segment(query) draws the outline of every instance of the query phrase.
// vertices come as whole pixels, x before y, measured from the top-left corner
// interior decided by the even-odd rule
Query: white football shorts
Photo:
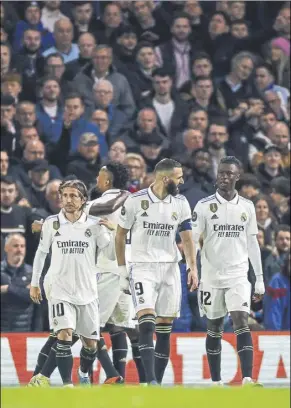
[[[136,313],[144,309],[154,309],[157,316],[164,317],[179,317],[180,313],[181,297],[181,284],[180,269],[178,263],[131,263],[129,268],[130,288]]]

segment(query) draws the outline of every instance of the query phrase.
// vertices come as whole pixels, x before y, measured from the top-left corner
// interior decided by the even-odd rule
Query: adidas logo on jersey
[[[57,231],[55,235],[56,236],[60,236],[61,234]]]
[[[148,216],[148,215],[145,211],[141,216],[143,217]]]
[[[91,332],[91,335],[96,335],[97,337],[97,332],[95,330],[92,334]]]
[[[215,213],[211,218],[212,219],[218,219],[218,217]]]
[[[247,307],[248,307],[248,303],[246,302],[245,301],[242,305],[242,306]]]

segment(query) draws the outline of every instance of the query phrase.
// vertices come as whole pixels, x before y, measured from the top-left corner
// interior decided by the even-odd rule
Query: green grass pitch
[[[34,388],[6,388],[1,390],[1,408],[8,408],[110,408],[192,408],[196,407],[205,408],[285,408],[290,407],[290,390],[286,389],[237,388],[213,389],[199,389],[178,387],[168,388],[146,388],[134,386],[121,387],[108,385],[102,387],[82,388],[76,387],[73,389],[51,388],[46,389]]]

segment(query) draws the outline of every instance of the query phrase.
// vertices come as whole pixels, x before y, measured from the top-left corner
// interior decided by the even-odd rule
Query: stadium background
[[[30,231],[31,222],[57,212],[59,203],[55,193],[59,181],[73,172],[86,183],[93,198],[99,196],[93,185],[100,166],[110,160],[127,163],[131,174],[129,191],[134,192],[151,184],[154,165],[163,157],[174,157],[183,163],[186,182],[181,190],[193,208],[198,200],[212,193],[218,160],[226,154],[234,154],[243,162],[244,174],[238,188],[240,193],[254,201],[257,213],[263,264],[267,291],[264,303],[252,306],[250,320],[255,346],[255,378],[267,384],[286,386],[290,379],[290,267],[288,255],[290,248],[290,134],[288,129],[290,118],[289,92],[290,88],[290,4],[285,2],[178,1],[114,2],[72,2],[68,1],[28,2],[1,2],[1,332],[1,363],[2,385],[16,385],[29,380],[48,327],[46,304],[39,307],[30,303],[28,286],[37,239]],[[176,322],[172,343],[171,363],[166,372],[165,383],[206,384],[210,379],[204,351],[205,321],[197,315],[197,297],[188,293],[185,281],[185,265],[182,261],[181,274],[183,289],[182,314]],[[227,316],[223,349],[223,373],[227,383],[237,383],[239,379],[231,323]],[[12,249],[3,249],[7,235],[18,231],[26,238],[26,251],[18,254],[23,261],[18,266]],[[113,68],[105,66],[109,60],[106,48],[99,47],[92,64],[91,59],[95,42],[99,45],[107,44],[113,48]],[[127,378],[131,382],[136,379],[129,348]],[[93,68],[112,84],[100,83],[94,76]],[[58,32],[53,32],[54,22],[61,20]],[[99,383],[99,375],[100,367],[96,367],[95,381]],[[167,112],[163,110],[161,101],[168,104]],[[59,383],[57,373],[52,383]],[[253,281],[252,268],[248,277]],[[62,21],[65,16],[72,24]],[[73,350],[78,355],[78,345]],[[6,191],[15,188],[15,193]]]

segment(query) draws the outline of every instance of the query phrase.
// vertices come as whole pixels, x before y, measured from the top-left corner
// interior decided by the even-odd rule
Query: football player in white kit
[[[50,311],[54,326],[54,330],[57,334],[56,355],[56,361],[64,386],[72,386],[72,374],[73,360],[71,349],[73,331],[80,335],[83,343],[86,355],[83,359],[82,371],[87,372],[96,357],[100,326],[98,298],[96,279],[96,256],[97,248],[102,249],[109,259],[115,260],[115,251],[109,231],[102,225],[96,222],[96,218],[87,215],[83,210],[88,197],[86,186],[80,180],[64,181],[60,186],[59,191],[62,202],[62,209],[59,214],[47,218],[42,228],[41,237],[34,261],[30,293],[31,299],[38,304],[41,300],[41,292],[39,284],[41,274],[47,254],[51,247],[52,251],[51,263],[45,278],[44,285],[49,301]]]
[[[234,187],[240,176],[241,164],[235,157],[230,156],[222,159],[219,164],[217,178],[217,190],[215,194],[199,201],[194,210],[192,217],[192,228],[196,244],[202,236],[203,242],[201,253],[201,276],[198,297],[201,314],[207,316],[207,329],[206,348],[212,381],[217,385],[223,385],[221,378],[221,339],[223,332],[223,324],[225,315],[229,312],[232,318],[234,331],[237,337],[237,350],[241,365],[243,384],[255,384],[252,379],[253,355],[253,344],[248,322],[251,298],[251,285],[248,280],[249,258],[256,276],[254,295],[254,300],[260,300],[265,292],[260,250],[257,239],[258,230],[254,206],[252,202],[238,195]]]
[[[175,241],[177,230],[180,233],[184,251],[189,267],[188,283],[194,291],[198,285],[198,279],[196,265],[196,254],[192,234],[190,206],[185,197],[178,194],[178,187],[183,181],[183,173],[181,164],[171,159],[164,159],[155,166],[155,182],[148,188],[131,195],[126,201],[121,211],[121,215],[116,234],[116,255],[119,267],[121,288],[126,291],[130,287],[139,324],[139,347],[146,374],[147,384],[153,384],[161,383],[168,362],[170,351],[170,335],[174,318],[179,315],[181,298],[181,283],[178,263],[181,257]],[[126,238],[129,231],[131,235],[131,262],[129,268],[126,267],[126,258],[125,254]],[[156,330],[157,342],[154,350],[153,335]]]
[[[131,343],[133,358],[135,362],[139,377],[139,382],[144,384],[145,380],[144,370],[140,355],[138,344],[138,340],[139,336],[135,321],[132,319],[135,315],[131,296],[121,291],[119,281],[120,277],[117,262],[109,260],[102,250],[98,254],[97,262],[98,282],[98,291],[100,310],[100,320],[101,332],[103,332],[105,327],[109,332],[111,338],[113,361],[114,366],[120,375],[124,378],[125,376],[126,358],[128,349],[126,335],[127,334]],[[127,167],[121,163],[111,162],[102,167],[97,178],[97,190],[103,194],[100,198],[88,202],[85,211],[89,213],[92,207],[107,202],[120,194],[121,190],[125,189],[129,180],[129,175]],[[105,216],[111,224],[117,227],[121,210],[120,209],[110,214]]]

